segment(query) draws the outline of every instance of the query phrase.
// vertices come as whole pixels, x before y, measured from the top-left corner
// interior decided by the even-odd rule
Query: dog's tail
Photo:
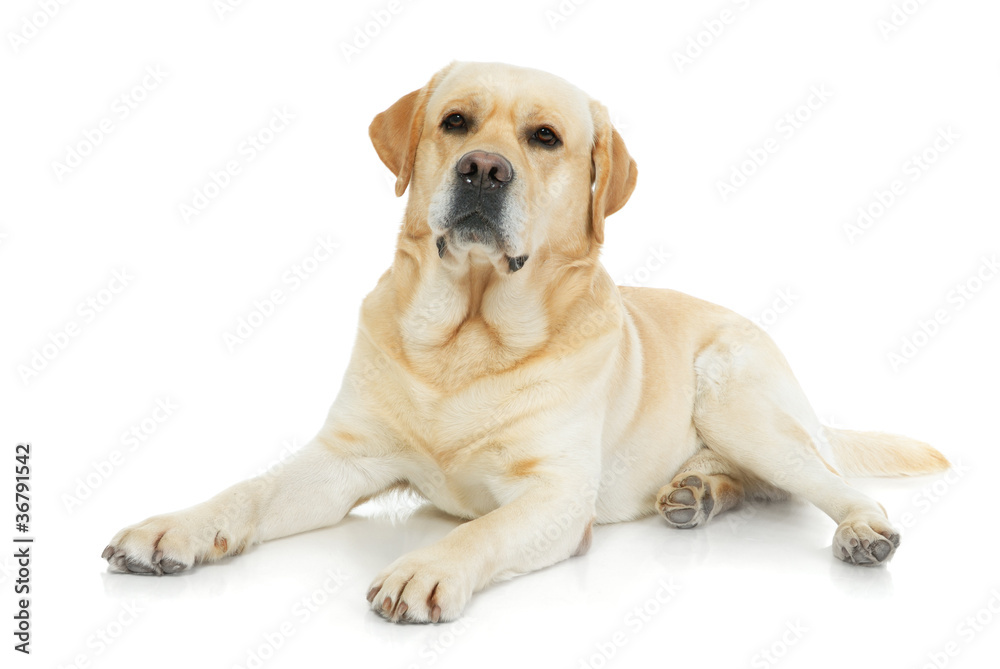
[[[896,477],[926,474],[947,470],[952,466],[941,453],[926,443],[906,437],[887,433],[847,430],[826,427],[825,434],[840,473],[848,477],[879,476]]]

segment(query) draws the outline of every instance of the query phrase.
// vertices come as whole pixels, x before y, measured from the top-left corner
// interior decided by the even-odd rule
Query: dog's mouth
[[[504,253],[504,259],[511,274],[523,268],[529,257],[529,255],[511,256]],[[443,258],[448,250],[448,233],[440,236],[436,239],[436,245],[439,258]],[[481,243],[477,237],[474,243]],[[467,233],[461,233],[464,235]]]
[[[516,236],[523,226],[517,223],[517,207],[508,199],[509,192],[499,199],[497,192],[487,197],[461,189],[450,188],[441,192],[432,204],[429,222],[434,233],[438,256],[443,259],[470,260],[475,263],[487,262],[493,265],[498,272],[514,273],[523,268],[528,258]]]
[[[479,244],[503,249],[504,241],[501,226],[494,222],[492,218],[481,210],[477,208],[453,218],[449,226],[451,233],[457,241],[472,244]]]

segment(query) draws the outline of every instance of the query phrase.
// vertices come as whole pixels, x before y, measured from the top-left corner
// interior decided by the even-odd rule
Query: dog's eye
[[[445,118],[442,122],[442,127],[446,130],[458,130],[466,128],[466,120],[461,114],[453,113]]]
[[[541,127],[532,135],[532,139],[550,147],[556,146],[560,141],[552,129],[548,127]]]

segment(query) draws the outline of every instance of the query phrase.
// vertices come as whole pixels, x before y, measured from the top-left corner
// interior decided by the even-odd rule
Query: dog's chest
[[[429,389],[421,384],[412,383],[406,398],[411,405],[406,422],[396,427],[407,432],[410,439],[443,466],[465,464],[500,448],[502,444],[515,438],[513,427],[533,412],[531,404],[532,388],[519,387],[504,380],[486,380],[461,391],[449,393]]]
[[[537,457],[530,434],[533,417],[542,408],[537,402],[541,382],[518,385],[505,378],[485,380],[461,391],[446,393],[412,380],[405,392],[401,387],[397,406],[406,408],[398,414],[403,418],[394,425],[406,447],[410,483],[439,508],[463,517],[476,517],[492,511],[503,503],[508,489],[521,474],[519,468]]]

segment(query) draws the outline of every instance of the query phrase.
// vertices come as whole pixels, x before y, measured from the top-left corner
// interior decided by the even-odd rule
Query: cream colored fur
[[[848,473],[891,475],[922,473],[948,467],[943,457],[925,444],[892,436],[831,430],[821,426],[781,353],[763,331],[730,310],[672,291],[616,287],[598,260],[606,217],[625,204],[636,182],[636,167],[603,107],[561,79],[536,71],[496,64],[455,63],[376,117],[369,132],[380,157],[397,176],[396,194],[411,190],[394,261],[363,303],[359,330],[344,381],[321,432],[288,463],[189,509],[148,519],[117,533],[104,553],[114,571],[168,573],[243,550],[247,545],[337,523],[359,502],[389,490],[409,488],[450,514],[467,519],[440,542],[403,556],[376,575],[368,595],[372,609],[389,619],[423,622],[456,619],[474,592],[497,580],[538,569],[587,550],[592,524],[631,520],[659,511],[671,526],[695,527],[750,497],[769,500],[797,494],[826,512],[837,525],[832,548],[838,559],[878,565],[890,557],[899,541],[879,504],[850,486],[818,453],[826,441]],[[456,160],[470,149],[504,154],[513,166],[505,218],[511,248],[452,241],[447,222]],[[467,133],[447,133],[440,124],[453,112],[472,119]],[[530,138],[543,125],[557,133],[562,145],[544,148]],[[508,268],[509,256],[529,256],[519,272]],[[438,239],[450,240],[439,256]]]

